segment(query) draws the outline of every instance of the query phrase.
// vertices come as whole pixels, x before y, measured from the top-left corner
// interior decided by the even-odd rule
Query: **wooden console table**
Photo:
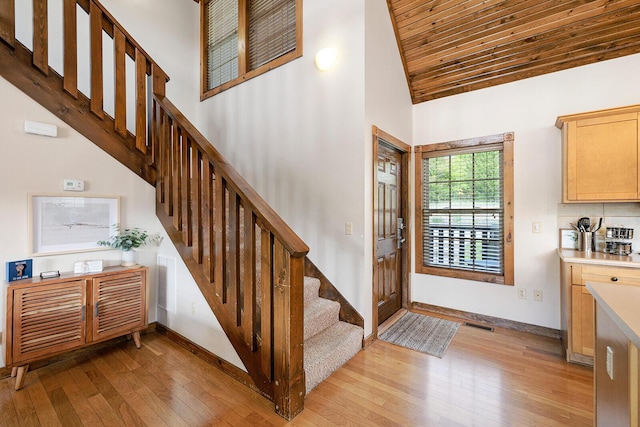
[[[110,267],[99,273],[83,274],[66,273],[57,278],[47,279],[34,278],[7,284],[7,319],[5,333],[6,366],[12,368],[12,377],[16,377],[15,390],[22,388],[30,363],[63,353],[131,333],[137,348],[141,346],[140,331],[146,328],[148,323],[148,267],[135,266],[130,268]]]

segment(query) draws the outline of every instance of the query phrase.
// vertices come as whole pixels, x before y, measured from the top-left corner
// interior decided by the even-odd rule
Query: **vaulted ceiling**
[[[636,0],[387,0],[412,98],[414,104],[434,99],[632,54],[640,52],[640,1]]]

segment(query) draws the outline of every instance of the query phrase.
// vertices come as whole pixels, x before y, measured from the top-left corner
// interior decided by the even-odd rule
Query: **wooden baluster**
[[[267,378],[273,378],[272,352],[273,348],[272,337],[273,318],[272,314],[273,300],[273,279],[272,271],[273,267],[272,256],[273,238],[271,233],[262,225],[260,225],[261,235],[260,241],[261,249],[260,259],[261,265],[261,284],[260,323],[261,331],[260,354],[262,371]]]
[[[90,35],[91,57],[91,111],[98,117],[102,119],[104,117],[103,106],[103,54],[102,31],[102,11],[95,3],[90,2]]]
[[[172,166],[172,161],[175,160],[172,154],[172,134],[171,132],[172,120],[169,116],[165,114],[162,124],[161,137],[161,148],[163,160],[162,163],[163,186],[164,192],[163,199],[164,203],[165,213],[169,216],[173,216],[173,201],[172,197],[173,193]]]
[[[143,153],[147,153],[147,137],[146,133],[147,121],[147,86],[146,82],[147,78],[146,70],[147,60],[143,53],[138,49],[135,50],[136,78],[136,148]]]
[[[224,305],[227,299],[226,292],[226,287],[224,284],[225,271],[226,267],[224,260],[226,242],[225,223],[226,221],[225,190],[224,178],[214,169],[215,177],[215,210],[214,223],[215,237],[214,252],[215,256],[214,265],[214,284],[216,295]]]
[[[164,203],[164,188],[167,184],[166,181],[167,175],[164,170],[168,161],[164,148],[167,144],[167,135],[166,128],[168,127],[169,117],[162,108],[158,109],[160,119],[158,122],[158,162],[157,166],[158,184],[155,186],[158,193],[158,200],[160,203]]]
[[[162,127],[162,119],[163,113],[159,103],[154,98],[153,102],[151,116],[151,158],[152,164],[156,166],[156,199],[160,204],[162,201],[162,175],[160,172],[160,142],[161,134],[160,130]]]
[[[33,64],[46,75],[49,75],[48,54],[48,25],[47,4],[47,0],[33,0]]]
[[[166,196],[170,205],[170,214],[171,216],[175,215],[177,207],[174,202],[176,198],[175,191],[177,177],[172,173],[175,168],[175,164],[180,161],[180,149],[181,151],[180,140],[181,142],[179,125],[173,117],[170,117],[169,127],[167,131],[169,143],[167,148],[169,154],[167,166],[167,172],[168,176],[166,182],[167,183],[166,188],[167,191]]]
[[[191,200],[192,230],[192,245],[193,257],[198,264],[202,264],[202,213],[201,209],[202,205],[202,154],[195,143],[192,145],[191,166],[191,189],[192,193]]]
[[[192,224],[191,201],[192,194],[191,189],[191,167],[192,145],[187,133],[183,137],[181,153],[181,181],[182,187],[181,191],[182,225],[181,229],[183,242],[186,246],[192,246]]]
[[[240,300],[239,271],[239,214],[239,206],[237,193],[233,189],[228,188],[229,196],[228,205],[229,205],[227,225],[228,233],[227,265],[229,281],[228,284],[228,310],[236,326],[241,325]]]
[[[274,401],[276,413],[290,420],[303,409],[305,390],[305,379],[303,365],[303,326],[299,319],[303,319],[303,258],[292,258],[277,239],[274,244],[274,265],[273,318],[274,382]]]
[[[63,87],[66,92],[74,98],[78,97],[77,80],[77,21],[76,0],[64,0],[63,11],[64,16],[63,20],[64,32],[64,70]]]
[[[123,137],[127,137],[126,118],[126,58],[126,38],[124,34],[118,27],[114,27],[114,31],[115,81],[115,130]]]
[[[251,351],[255,351],[256,347],[256,294],[255,290],[256,282],[256,266],[255,247],[256,243],[255,230],[255,214],[249,209],[245,207],[244,214],[244,224],[243,228],[244,240],[244,246],[243,250],[244,258],[243,292],[244,296],[244,300],[242,316],[242,325],[244,333],[245,343]]]
[[[205,276],[209,282],[214,282],[214,245],[215,239],[214,226],[215,204],[214,195],[214,184],[213,167],[206,157],[203,162],[202,197],[202,247],[203,265]]]
[[[15,44],[15,0],[0,0],[0,37],[8,44],[13,47]]]
[[[184,174],[181,169],[182,167],[181,159],[183,148],[187,143],[187,137],[178,125],[174,125],[173,130],[173,157],[172,166],[173,188],[173,225],[175,229],[179,231],[182,230],[182,202],[182,184],[184,179]]]

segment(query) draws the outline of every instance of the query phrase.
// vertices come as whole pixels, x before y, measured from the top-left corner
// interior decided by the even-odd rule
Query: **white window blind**
[[[455,153],[448,155],[422,158],[422,223],[423,265],[428,266],[500,274],[504,274],[504,237],[503,176],[503,156],[502,147],[491,146],[491,148],[483,147],[480,151]]]
[[[296,0],[249,0],[249,69],[253,70],[295,49],[296,45]]]
[[[238,0],[210,0],[206,6],[207,74],[207,85],[208,89],[214,88],[234,79],[238,76]]]

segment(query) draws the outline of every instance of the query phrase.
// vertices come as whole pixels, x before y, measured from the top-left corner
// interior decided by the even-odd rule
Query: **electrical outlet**
[[[534,289],[534,301],[537,301],[542,302],[543,300],[543,294],[542,290],[540,290],[536,289],[535,291]]]
[[[518,298],[521,299],[526,299],[526,288],[518,288]]]
[[[532,222],[532,233],[541,233],[542,231],[541,227],[541,223],[539,222]]]
[[[192,302],[191,309],[192,315],[195,315],[196,313],[196,303],[194,302]]]
[[[614,350],[610,346],[606,346],[606,371],[611,380],[614,380]]]

